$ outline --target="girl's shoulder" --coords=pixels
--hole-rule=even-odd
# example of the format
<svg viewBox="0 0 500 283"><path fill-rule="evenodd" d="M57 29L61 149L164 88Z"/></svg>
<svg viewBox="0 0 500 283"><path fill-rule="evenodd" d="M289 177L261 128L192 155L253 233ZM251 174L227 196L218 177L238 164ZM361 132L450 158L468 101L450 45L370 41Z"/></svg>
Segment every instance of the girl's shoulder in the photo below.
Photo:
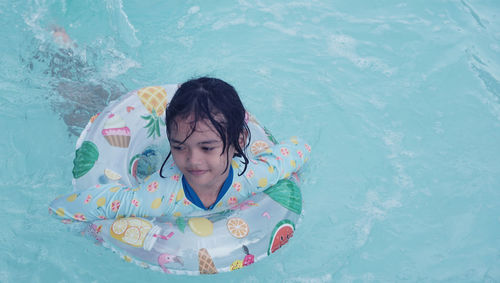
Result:
<svg viewBox="0 0 500 283"><path fill-rule="evenodd" d="M145 178L141 186L148 188L157 186L163 190L176 191L182 188L182 174L178 168L174 165L172 166L165 166L161 172L159 171Z"/></svg>

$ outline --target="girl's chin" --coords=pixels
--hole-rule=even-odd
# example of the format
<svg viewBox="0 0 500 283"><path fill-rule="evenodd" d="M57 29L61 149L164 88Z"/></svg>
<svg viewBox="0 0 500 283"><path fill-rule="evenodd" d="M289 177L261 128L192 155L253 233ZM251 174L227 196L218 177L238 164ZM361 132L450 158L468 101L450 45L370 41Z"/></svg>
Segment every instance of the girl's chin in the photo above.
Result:
<svg viewBox="0 0 500 283"><path fill-rule="evenodd" d="M203 187L209 185L208 183L210 183L207 181L203 179L205 179L203 175L198 176L194 175L188 176L185 175L185 177L188 183L193 187Z"/></svg>

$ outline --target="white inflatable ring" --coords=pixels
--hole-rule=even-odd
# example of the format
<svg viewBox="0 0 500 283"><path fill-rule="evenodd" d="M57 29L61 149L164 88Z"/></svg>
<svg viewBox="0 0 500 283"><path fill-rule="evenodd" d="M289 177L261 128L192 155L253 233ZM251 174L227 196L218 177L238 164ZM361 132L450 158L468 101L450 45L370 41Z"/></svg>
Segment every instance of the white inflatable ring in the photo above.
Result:
<svg viewBox="0 0 500 283"><path fill-rule="evenodd" d="M132 217L94 221L87 227L86 232L122 256L126 261L133 262L143 267L170 273L195 275L199 274L223 272L238 269L266 257L288 242L294 231L302 210L302 200L300 190L296 184L297 178L291 178L295 181L282 180L262 193L257 194L229 209L216 208L210 211L184 217L165 216L154 218L144 218ZM136 186L150 174L158 170L169 151L169 144L165 134L165 128L163 115L167 102L176 91L178 85L166 85L145 88L131 92L114 102L99 114L92 118L77 141L73 173L73 184L76 191L82 190L94 185L117 181L127 186ZM248 115L248 123L251 133L250 147L247 154L250 159L260 150L277 142L252 116Z"/></svg>

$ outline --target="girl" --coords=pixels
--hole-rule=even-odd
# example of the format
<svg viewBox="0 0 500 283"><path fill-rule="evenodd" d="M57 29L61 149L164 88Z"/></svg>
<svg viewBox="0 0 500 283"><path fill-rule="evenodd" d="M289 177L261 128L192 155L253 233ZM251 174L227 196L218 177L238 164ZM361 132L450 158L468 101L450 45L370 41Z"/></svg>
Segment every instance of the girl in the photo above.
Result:
<svg viewBox="0 0 500 283"><path fill-rule="evenodd" d="M308 159L310 147L296 138L273 147L257 155L255 160L249 160L245 153L246 142L251 134L246 123L246 112L234 88L220 79L203 77L191 80L181 85L167 107L165 120L171 151L159 171L145 179L144 183L133 189L116 183L96 186L80 192L68 194L53 201L48 209L63 218L83 221L130 216L140 217L170 215L176 216L189 215L218 207L225 210L253 194L263 191L299 169Z"/></svg>

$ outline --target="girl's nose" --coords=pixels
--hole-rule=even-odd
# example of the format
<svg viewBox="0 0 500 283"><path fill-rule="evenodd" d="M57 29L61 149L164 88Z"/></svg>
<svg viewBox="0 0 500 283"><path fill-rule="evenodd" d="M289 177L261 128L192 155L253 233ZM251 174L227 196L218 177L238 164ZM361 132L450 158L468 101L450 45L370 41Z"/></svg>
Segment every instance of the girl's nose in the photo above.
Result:
<svg viewBox="0 0 500 283"><path fill-rule="evenodd" d="M195 165L200 163L201 159L201 155L199 151L195 149L193 150L189 150L187 157L189 163Z"/></svg>

